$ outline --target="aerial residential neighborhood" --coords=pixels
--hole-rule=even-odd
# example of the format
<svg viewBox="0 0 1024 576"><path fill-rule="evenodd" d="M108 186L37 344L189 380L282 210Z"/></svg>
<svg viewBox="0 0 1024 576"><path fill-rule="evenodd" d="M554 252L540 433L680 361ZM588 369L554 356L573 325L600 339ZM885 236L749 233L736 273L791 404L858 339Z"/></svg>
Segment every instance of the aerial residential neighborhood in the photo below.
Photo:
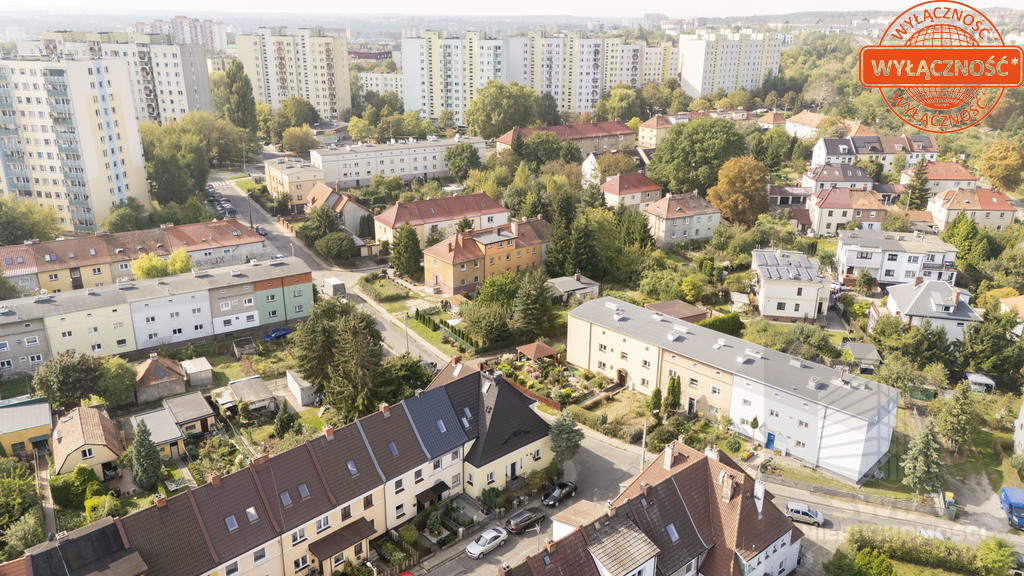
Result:
<svg viewBox="0 0 1024 576"><path fill-rule="evenodd" d="M984 88L870 86L863 66L894 20L913 29L900 49L1013 50L1024 42L1024 12L1015 6L964 13L1000 32L997 48L963 19L877 1L827 12L805 0L753 5L416 5L400 0L378 6L321 6L317 15L278 6L134 5L106 0L97 6L9 9L0 37L0 576L1023 576L1024 553L1024 89L998 77ZM931 109L978 115L973 122L928 132L890 98Z"/></svg>

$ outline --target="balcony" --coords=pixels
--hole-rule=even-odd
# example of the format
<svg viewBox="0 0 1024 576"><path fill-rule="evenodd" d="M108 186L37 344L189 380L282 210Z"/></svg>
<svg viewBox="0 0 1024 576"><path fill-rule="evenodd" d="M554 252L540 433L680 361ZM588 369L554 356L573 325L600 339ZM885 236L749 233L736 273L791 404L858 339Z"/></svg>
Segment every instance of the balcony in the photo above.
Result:
<svg viewBox="0 0 1024 576"><path fill-rule="evenodd" d="M80 152L78 147L74 145L66 145L58 143L57 147L59 152L63 154L79 154Z"/></svg>
<svg viewBox="0 0 1024 576"><path fill-rule="evenodd" d="M79 184L74 184L69 182L65 186L66 191L70 194L87 194L88 190L86 186Z"/></svg>
<svg viewBox="0 0 1024 576"><path fill-rule="evenodd" d="M952 262L947 263L939 262L924 262L922 265L922 269L927 270L944 270L955 267L955 264Z"/></svg>
<svg viewBox="0 0 1024 576"><path fill-rule="evenodd" d="M61 159L62 167L84 169L84 164L80 158L71 158L65 157Z"/></svg>
<svg viewBox="0 0 1024 576"><path fill-rule="evenodd" d="M71 104L67 103L62 103L50 102L49 105L51 113L57 113L66 114L70 115L73 111Z"/></svg>
<svg viewBox="0 0 1024 576"><path fill-rule="evenodd" d="M68 200L69 205L76 207L85 208L91 208L91 201L87 199L77 199L73 197Z"/></svg>

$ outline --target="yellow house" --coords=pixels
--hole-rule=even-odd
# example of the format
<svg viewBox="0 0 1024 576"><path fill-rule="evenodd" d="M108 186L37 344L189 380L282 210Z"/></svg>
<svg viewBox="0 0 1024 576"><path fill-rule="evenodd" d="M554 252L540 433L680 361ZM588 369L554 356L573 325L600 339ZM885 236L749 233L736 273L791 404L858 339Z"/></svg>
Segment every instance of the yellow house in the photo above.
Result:
<svg viewBox="0 0 1024 576"><path fill-rule="evenodd" d="M103 468L110 465L118 459L121 453L121 443L115 424L102 409L91 407L74 409L59 419L53 432L53 449L54 467L58 475L72 472L80 463L91 467L99 477L103 478Z"/></svg>
<svg viewBox="0 0 1024 576"><path fill-rule="evenodd" d="M107 245L103 237L91 236L34 244L30 246L35 254L39 287L50 292L61 292L76 289L108 285L112 283L109 252Z"/></svg>
<svg viewBox="0 0 1024 576"><path fill-rule="evenodd" d="M23 396L0 401L0 456L12 456L17 457L26 456L34 458L36 449L48 450L52 423L50 408L46 398L33 398Z"/></svg>
<svg viewBox="0 0 1024 576"><path fill-rule="evenodd" d="M100 357L136 349L132 318L129 304L124 291L106 289L85 297L56 295L33 304L51 310L43 320L52 355L67 351L80 352Z"/></svg>
<svg viewBox="0 0 1024 576"><path fill-rule="evenodd" d="M324 171L307 163L298 158L278 158L265 163L265 171L266 183L269 193L276 198L283 196L289 196L292 212L302 212L310 200L310 195L317 183L324 183Z"/></svg>
<svg viewBox="0 0 1024 576"><path fill-rule="evenodd" d="M160 453L161 460L168 460L179 457L184 451L184 435L177 425L171 412L165 409L161 409L131 416L130 420L136 436L140 422L144 422L150 433L150 437Z"/></svg>

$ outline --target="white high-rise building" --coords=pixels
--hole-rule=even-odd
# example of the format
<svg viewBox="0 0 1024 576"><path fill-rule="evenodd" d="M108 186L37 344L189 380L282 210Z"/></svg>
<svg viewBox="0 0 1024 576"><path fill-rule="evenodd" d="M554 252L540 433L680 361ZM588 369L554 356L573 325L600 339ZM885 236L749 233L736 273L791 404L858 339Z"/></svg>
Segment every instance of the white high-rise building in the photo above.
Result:
<svg viewBox="0 0 1024 576"><path fill-rule="evenodd" d="M739 88L750 90L758 88L769 74L777 74L783 42L783 35L772 33L756 33L749 30L737 32L724 31L701 31L693 35L680 35L679 40L679 67L681 87L693 97L714 92L721 88L729 93Z"/></svg>
<svg viewBox="0 0 1024 576"><path fill-rule="evenodd" d="M259 28L254 35L236 36L236 53L252 83L256 103L268 104L276 110L287 98L300 97L309 101L324 119L335 120L351 105L349 66L346 37L342 35L345 29L335 29L336 35L328 35L328 31L317 28L296 29L288 28Z"/></svg>
<svg viewBox="0 0 1024 576"><path fill-rule="evenodd" d="M132 78L133 107L138 121L162 123L171 120L179 120L190 111L212 111L212 100L204 47L197 45L175 45L164 35L138 35L131 37L124 33L102 33L59 32L43 34L41 40L18 42L18 54L52 60L67 59L118 59L127 62Z"/></svg>
<svg viewBox="0 0 1024 576"><path fill-rule="evenodd" d="M95 232L100 221L107 216L114 205L134 196L145 206L149 200L141 139L133 105L132 78L127 60L98 58L76 60L0 59L0 194L20 200L54 207L65 230L79 232Z"/></svg>
<svg viewBox="0 0 1024 576"><path fill-rule="evenodd" d="M361 95L371 91L381 94L389 92L393 92L402 97L404 93L403 80L403 76L400 72L390 73L358 72L358 79Z"/></svg>
<svg viewBox="0 0 1024 576"><path fill-rule="evenodd" d="M216 22L208 20L200 20L183 16L175 16L171 21L157 20L150 22L138 22L130 28L136 33L143 34L157 34L170 35L176 44L197 44L214 53L224 51L228 46L227 36L228 26L222 22Z"/></svg>

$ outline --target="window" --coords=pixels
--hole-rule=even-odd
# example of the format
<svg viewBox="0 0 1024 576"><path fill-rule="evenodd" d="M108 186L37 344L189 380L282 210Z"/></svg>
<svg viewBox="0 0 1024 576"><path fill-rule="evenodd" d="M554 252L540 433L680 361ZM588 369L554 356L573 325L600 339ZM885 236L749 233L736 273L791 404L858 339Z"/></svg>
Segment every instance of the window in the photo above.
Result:
<svg viewBox="0 0 1024 576"><path fill-rule="evenodd" d="M343 552L334 556L333 561L333 566L338 567L342 567L345 561L344 554Z"/></svg>
<svg viewBox="0 0 1024 576"><path fill-rule="evenodd" d="M442 420L438 419L436 422L439 430L442 433L446 432L446 428Z"/></svg>
<svg viewBox="0 0 1024 576"><path fill-rule="evenodd" d="M642 363L642 367L646 368L650 368L650 361L647 360L643 360Z"/></svg>
<svg viewBox="0 0 1024 576"><path fill-rule="evenodd" d="M352 517L351 507L352 506L348 505L344 507L343 507L341 512L342 514L342 521L344 521Z"/></svg>
<svg viewBox="0 0 1024 576"><path fill-rule="evenodd" d="M306 540L305 528L300 528L292 533L291 535L292 547Z"/></svg>
<svg viewBox="0 0 1024 576"><path fill-rule="evenodd" d="M624 360L628 360L628 353L624 351L620 353L620 358Z"/></svg>
<svg viewBox="0 0 1024 576"><path fill-rule="evenodd" d="M414 483L418 483L422 481L423 479L423 473L421 469L418 469L414 471Z"/></svg>
<svg viewBox="0 0 1024 576"><path fill-rule="evenodd" d="M194 331L198 332L203 330L204 329L204 325L202 324L198 324L194 325Z"/></svg>
<svg viewBox="0 0 1024 576"><path fill-rule="evenodd" d="M301 305L296 305L294 308L294 312L297 313L302 313L303 311L303 306Z"/></svg>
<svg viewBox="0 0 1024 576"><path fill-rule="evenodd" d="M401 492L404 491L404 480L400 478L394 482L394 489L396 494Z"/></svg>
<svg viewBox="0 0 1024 576"><path fill-rule="evenodd" d="M750 422L749 420L744 418L740 418L739 422L741 426L748 426Z"/></svg>
<svg viewBox="0 0 1024 576"><path fill-rule="evenodd" d="M472 473L468 473L467 476L467 483L469 486L473 486L473 477Z"/></svg>
<svg viewBox="0 0 1024 576"><path fill-rule="evenodd" d="M267 556L265 548L260 548L253 553L253 560L254 564L259 564L266 560Z"/></svg>
<svg viewBox="0 0 1024 576"><path fill-rule="evenodd" d="M452 479L452 483L451 485L453 488L461 484L461 478L460 474L457 473L453 475Z"/></svg>
<svg viewBox="0 0 1024 576"><path fill-rule="evenodd" d="M268 303L275 302L276 302L276 294L271 294L266 296L266 300Z"/></svg>
<svg viewBox="0 0 1024 576"><path fill-rule="evenodd" d="M354 548L354 552L357 556L361 556L363 553L363 546L362 542L357 542ZM375 526L374 525L374 522L371 518L371 527Z"/></svg>
<svg viewBox="0 0 1024 576"><path fill-rule="evenodd" d="M244 299L243 300L243 305L246 306L253 306L254 304L254 298L252 297L248 297Z"/></svg>
<svg viewBox="0 0 1024 576"><path fill-rule="evenodd" d="M49 274L48 277L49 281L57 281L59 277L58 274Z"/></svg>
<svg viewBox="0 0 1024 576"><path fill-rule="evenodd" d="M742 405L745 406L751 406L751 400L747 399L743 399L742 401Z"/></svg>
<svg viewBox="0 0 1024 576"><path fill-rule="evenodd" d="M223 326L226 327L231 327L233 323L232 319L224 319L223 322Z"/></svg>
<svg viewBox="0 0 1024 576"><path fill-rule="evenodd" d="M404 504L404 503L396 506L395 510L396 514L396 518L401 518L405 515Z"/></svg>
<svg viewBox="0 0 1024 576"><path fill-rule="evenodd" d="M127 343L126 339L118 339L116 342L117 347L123 347L127 345Z"/></svg>
<svg viewBox="0 0 1024 576"><path fill-rule="evenodd" d="M779 413L777 410L773 410L773 409L769 411L770 416L775 417L779 417Z"/></svg>
<svg viewBox="0 0 1024 576"><path fill-rule="evenodd" d="M257 522L259 518L255 508L254 507L250 507L245 510L247 518L250 524Z"/></svg>
<svg viewBox="0 0 1024 576"><path fill-rule="evenodd" d="M888 254L887 255L887 261L894 262L898 260L898 254L892 253Z"/></svg>
<svg viewBox="0 0 1024 576"><path fill-rule="evenodd" d="M286 507L292 506L292 500L289 493L286 491L280 493L280 497L282 504Z"/></svg>
<svg viewBox="0 0 1024 576"><path fill-rule="evenodd" d="M389 450L393 457L397 457L399 454L399 452L394 442L388 442L387 445L389 449Z"/></svg>
<svg viewBox="0 0 1024 576"><path fill-rule="evenodd" d="M329 516L325 515L317 520L316 525L317 532L319 533L329 528L330 528L330 523Z"/></svg>
<svg viewBox="0 0 1024 576"><path fill-rule="evenodd" d="M717 386L712 386L711 389L711 394L714 396L721 396L721 388Z"/></svg>
<svg viewBox="0 0 1024 576"><path fill-rule="evenodd" d="M798 427L805 428L809 428L809 424L807 422L800 420L798 422Z"/></svg>
<svg viewBox="0 0 1024 576"><path fill-rule="evenodd" d="M698 382L696 378L690 378L689 381L689 387L693 387L694 388L698 387Z"/></svg>
<svg viewBox="0 0 1024 576"><path fill-rule="evenodd" d="M93 352L97 352L102 350L102 344L92 344L91 347L91 351Z"/></svg>
<svg viewBox="0 0 1024 576"><path fill-rule="evenodd" d="M303 570L309 566L309 559L307 554L305 554L300 557L294 560L295 573L297 573Z"/></svg>
<svg viewBox="0 0 1024 576"><path fill-rule="evenodd" d="M68 339L72 338L72 331L62 331L61 335L63 339Z"/></svg>
<svg viewBox="0 0 1024 576"><path fill-rule="evenodd" d="M29 360L31 364L37 364L42 363L43 359L41 354L34 354L36 355L31 355L29 356Z"/></svg>
<svg viewBox="0 0 1024 576"><path fill-rule="evenodd" d="M607 367L605 363L601 361L598 361L598 368L601 369L606 369L606 367Z"/></svg>
<svg viewBox="0 0 1024 576"><path fill-rule="evenodd" d="M354 460L348 460L346 464L351 477L358 475L358 470Z"/></svg>
<svg viewBox="0 0 1024 576"><path fill-rule="evenodd" d="M237 560L226 566L225 571L226 576L233 576L239 573L239 568Z"/></svg>
<svg viewBox="0 0 1024 576"><path fill-rule="evenodd" d="M183 331L184 330L180 328L176 328L172 330L172 335L181 335Z"/></svg>
<svg viewBox="0 0 1024 576"><path fill-rule="evenodd" d="M81 450L81 457L83 460L93 458L94 454L93 455L93 450L92 448L89 448Z"/></svg>
<svg viewBox="0 0 1024 576"><path fill-rule="evenodd" d="M540 460L542 457L542 453L541 449L536 449L533 454L533 460L536 461Z"/></svg>
<svg viewBox="0 0 1024 576"><path fill-rule="evenodd" d="M802 296L803 289L802 287L798 287L797 290L797 296Z"/></svg>
<svg viewBox="0 0 1024 576"><path fill-rule="evenodd" d="M670 539L673 543L679 540L679 536L673 523L671 523L666 526L666 530Z"/></svg>
<svg viewBox="0 0 1024 576"><path fill-rule="evenodd" d="M364 509L368 509L372 507L374 505L372 493L364 497L363 501L363 505Z"/></svg>
<svg viewBox="0 0 1024 576"><path fill-rule="evenodd" d="M32 336L30 337L26 337L25 340L25 345L26 347L37 346L39 343L39 338L36 336Z"/></svg>
<svg viewBox="0 0 1024 576"><path fill-rule="evenodd" d="M486 476L486 481L488 485L493 484L495 480L494 479L494 472L488 472Z"/></svg>
<svg viewBox="0 0 1024 576"><path fill-rule="evenodd" d="M433 471L437 472L436 471L441 469L442 465L442 460L443 459L439 458L433 461Z"/></svg>
<svg viewBox="0 0 1024 576"><path fill-rule="evenodd" d="M859 259L871 259L871 254L870 252L862 251L858 251L856 257Z"/></svg>
<svg viewBox="0 0 1024 576"><path fill-rule="evenodd" d="M607 346L604 344L599 344L599 351L603 351L601 352L607 351Z"/></svg>
<svg viewBox="0 0 1024 576"><path fill-rule="evenodd" d="M806 446L806 444L804 442L800 441L796 441L795 443L796 447L801 448L805 448Z"/></svg>
<svg viewBox="0 0 1024 576"><path fill-rule="evenodd" d="M302 290L296 290L294 291L293 292L293 297L300 298L298 297L302 297Z"/></svg>
<svg viewBox="0 0 1024 576"><path fill-rule="evenodd" d="M459 450L454 450L456 451L451 452L451 459L453 463L458 461L460 457Z"/></svg>
<svg viewBox="0 0 1024 576"><path fill-rule="evenodd" d="M225 301L220 303L220 309L221 311L225 311L230 310L231 306L231 304L229 301ZM149 321L148 318L147 321Z"/></svg>
<svg viewBox="0 0 1024 576"><path fill-rule="evenodd" d="M786 303L782 302L778 302L777 305L777 310L782 311L786 310Z"/></svg>
<svg viewBox="0 0 1024 576"><path fill-rule="evenodd" d="M238 525L234 515L230 515L224 519L229 532L233 532L238 529Z"/></svg>
<svg viewBox="0 0 1024 576"><path fill-rule="evenodd" d="M309 492L308 487L305 483L298 485L298 491L302 500L307 500L310 496Z"/></svg>
<svg viewBox="0 0 1024 576"><path fill-rule="evenodd" d="M673 369L669 369L668 372L668 376L669 378L673 378L677 376L677 371L676 371Z"/></svg>

